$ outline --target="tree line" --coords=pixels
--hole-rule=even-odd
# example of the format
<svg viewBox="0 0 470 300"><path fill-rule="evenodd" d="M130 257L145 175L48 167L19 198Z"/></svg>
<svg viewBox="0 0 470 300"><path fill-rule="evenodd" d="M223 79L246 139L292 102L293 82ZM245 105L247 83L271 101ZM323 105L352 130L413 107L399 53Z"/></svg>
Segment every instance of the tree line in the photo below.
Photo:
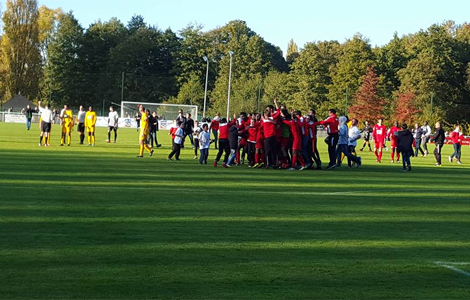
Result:
<svg viewBox="0 0 470 300"><path fill-rule="evenodd" d="M39 8L36 0L7 0L2 16L3 30L0 40L0 98L4 101L19 93L33 100L48 100L54 105L68 104L72 106L83 104L101 107L121 100L160 103L173 103L203 105L206 68L205 55L209 62L208 91L208 113L212 114L226 111L230 57L227 52L233 51L231 112L259 111L275 97L287 105L304 111L313 108L321 115L332 107L343 113L373 121L380 116L390 119L409 122L441 120L449 123L468 123L470 110L470 25L448 21L401 37L395 34L387 45L373 47L369 40L359 33L343 42L333 41L313 41L300 48L291 39L285 59L280 48L266 41L243 21L235 20L215 29L205 30L202 26L191 24L176 32L169 29L164 30L148 24L141 16L134 16L125 24L115 18L108 21L97 21L86 28L82 27L72 12L64 13L61 9Z"/></svg>

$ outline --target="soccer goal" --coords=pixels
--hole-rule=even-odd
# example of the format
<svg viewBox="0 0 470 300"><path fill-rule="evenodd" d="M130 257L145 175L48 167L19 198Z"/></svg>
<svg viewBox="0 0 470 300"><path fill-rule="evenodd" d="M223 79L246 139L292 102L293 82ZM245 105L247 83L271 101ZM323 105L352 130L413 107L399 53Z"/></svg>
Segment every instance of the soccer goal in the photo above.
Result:
<svg viewBox="0 0 470 300"><path fill-rule="evenodd" d="M139 102L121 101L121 119L133 119L139 110L139 105L142 105L151 112L156 111L160 121L160 129L169 129L173 125L173 121L177 118L180 109L183 110L184 114L191 113L192 119L197 120L198 118L198 106L196 105L165 104L161 103L151 103Z"/></svg>

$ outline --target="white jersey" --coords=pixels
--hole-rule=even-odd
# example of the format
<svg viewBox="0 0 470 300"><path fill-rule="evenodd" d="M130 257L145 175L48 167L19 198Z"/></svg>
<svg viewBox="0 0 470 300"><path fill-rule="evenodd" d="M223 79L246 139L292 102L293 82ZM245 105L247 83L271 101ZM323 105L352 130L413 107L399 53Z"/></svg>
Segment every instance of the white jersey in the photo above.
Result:
<svg viewBox="0 0 470 300"><path fill-rule="evenodd" d="M210 133L208 132L202 131L199 135L198 137L199 141L199 148L202 149L209 149L210 145Z"/></svg>
<svg viewBox="0 0 470 300"><path fill-rule="evenodd" d="M348 145L356 147L357 145L357 140L361 138L361 134L360 131L357 126L353 126L349 129L348 138Z"/></svg>
<svg viewBox="0 0 470 300"><path fill-rule="evenodd" d="M53 118L53 114L51 110L45 108L39 107L39 110L41 114L41 120L47 123L51 123Z"/></svg>
<svg viewBox="0 0 470 300"><path fill-rule="evenodd" d="M108 122L108 126L113 127L117 126L119 117L118 113L115 111L111 112L109 112Z"/></svg>

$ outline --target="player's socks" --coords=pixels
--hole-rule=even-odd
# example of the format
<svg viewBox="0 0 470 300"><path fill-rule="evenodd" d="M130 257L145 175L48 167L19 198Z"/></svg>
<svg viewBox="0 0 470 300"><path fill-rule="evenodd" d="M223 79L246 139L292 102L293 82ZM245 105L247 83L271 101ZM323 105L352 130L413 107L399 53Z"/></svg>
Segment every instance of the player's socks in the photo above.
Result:
<svg viewBox="0 0 470 300"><path fill-rule="evenodd" d="M397 161L401 160L400 159L400 154L401 153L397 152Z"/></svg>
<svg viewBox="0 0 470 300"><path fill-rule="evenodd" d="M91 137L89 134L87 138L88 144L91 144Z"/></svg>
<svg viewBox="0 0 470 300"><path fill-rule="evenodd" d="M144 148L145 147L141 145L140 148L139 152L139 156L143 156Z"/></svg>
<svg viewBox="0 0 470 300"><path fill-rule="evenodd" d="M145 151L146 150L149 152L153 151L152 150L147 144L144 144Z"/></svg>
<svg viewBox="0 0 470 300"><path fill-rule="evenodd" d="M41 136L40 135L39 144L42 144L43 138L43 136Z"/></svg>
<svg viewBox="0 0 470 300"><path fill-rule="evenodd" d="M377 150L375 150L374 153L377 159L379 159L379 155Z"/></svg>
<svg viewBox="0 0 470 300"><path fill-rule="evenodd" d="M107 141L109 142L111 138L111 134L112 133L108 132L108 140Z"/></svg>
<svg viewBox="0 0 470 300"><path fill-rule="evenodd" d="M259 153L255 153L255 162L256 164L260 163L260 157Z"/></svg>
<svg viewBox="0 0 470 300"><path fill-rule="evenodd" d="M117 132L115 132L114 135L114 142L118 141L117 140ZM158 144L158 143L157 142L157 144Z"/></svg>
<svg viewBox="0 0 470 300"><path fill-rule="evenodd" d="M297 163L298 157L297 155L293 155L292 162L292 168L295 168Z"/></svg>
<svg viewBox="0 0 470 300"><path fill-rule="evenodd" d="M95 143L95 138L94 134L91 138L93 146Z"/></svg>
<svg viewBox="0 0 470 300"><path fill-rule="evenodd" d="M71 137L69 134L67 137L67 144L70 145L71 143Z"/></svg>
<svg viewBox="0 0 470 300"><path fill-rule="evenodd" d="M381 161L382 159L382 152L383 151L379 152L378 156L378 160Z"/></svg>

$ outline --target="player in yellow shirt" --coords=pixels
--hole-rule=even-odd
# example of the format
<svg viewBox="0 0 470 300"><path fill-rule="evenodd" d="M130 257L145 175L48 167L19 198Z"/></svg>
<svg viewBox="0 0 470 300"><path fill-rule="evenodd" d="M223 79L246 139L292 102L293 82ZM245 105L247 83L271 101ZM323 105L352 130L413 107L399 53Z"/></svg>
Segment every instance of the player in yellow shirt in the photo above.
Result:
<svg viewBox="0 0 470 300"><path fill-rule="evenodd" d="M147 143L149 132L149 111L146 111L143 105L139 106L139 111L141 115L141 120L139 138L140 149L139 154L137 157L142 158L143 156L144 149L148 151L149 151L151 157L153 155L154 151L149 147Z"/></svg>
<svg viewBox="0 0 470 300"><path fill-rule="evenodd" d="M67 141L67 145L70 146L71 142L71 133L74 125L73 114L72 110L70 109L69 109L68 105L64 105L64 109L61 111L60 116L62 126L61 147L65 144L66 139Z"/></svg>
<svg viewBox="0 0 470 300"><path fill-rule="evenodd" d="M88 142L89 146L95 146L95 127L97 120L97 115L95 111L94 112L92 106L90 106L88 111L85 116L85 126L86 130L88 133Z"/></svg>

